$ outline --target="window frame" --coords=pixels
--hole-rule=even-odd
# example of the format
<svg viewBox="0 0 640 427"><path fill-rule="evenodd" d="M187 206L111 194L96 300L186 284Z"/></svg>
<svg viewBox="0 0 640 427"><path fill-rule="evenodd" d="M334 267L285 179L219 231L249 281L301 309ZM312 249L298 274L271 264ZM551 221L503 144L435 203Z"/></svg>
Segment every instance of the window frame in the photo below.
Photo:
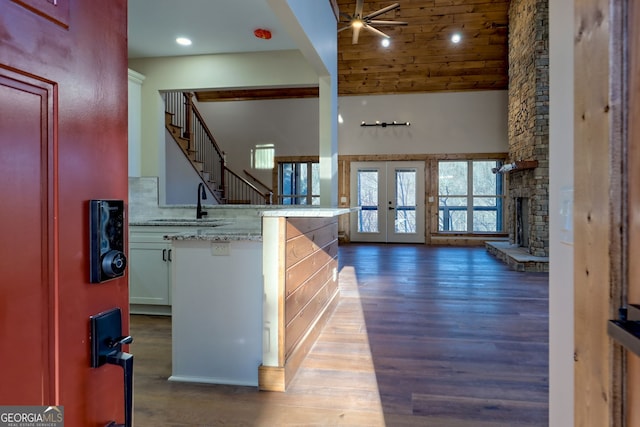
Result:
<svg viewBox="0 0 640 427"><path fill-rule="evenodd" d="M313 193L314 180L313 179L313 165L315 164L319 166L319 160L282 160L278 159L276 162L277 170L277 204L284 205L284 199L294 200L296 203L288 203L285 205L305 205L312 206L315 199L319 205L320 195ZM298 193L297 191L291 194L283 194L283 178L284 180L283 167L288 164L294 165L294 174L296 177L296 182L300 182L299 177L299 172L302 165L306 165L306 172L307 194ZM302 199L306 203L299 203Z"/></svg>
<svg viewBox="0 0 640 427"><path fill-rule="evenodd" d="M436 169L435 173L436 183L435 187L436 191L435 206L437 213L436 229L434 233L444 235L450 235L454 234L463 235L500 235L505 233L506 225L505 221L506 201L506 182L504 174L496 174L496 194L474 194L473 178L474 176L474 163L485 162L496 162L496 167L500 167L504 162L504 158L444 158L436 160ZM466 215L466 230L450 230L445 226L441 229L441 213L440 199L444 196L440 194L440 164L449 162L466 162L467 166L467 194L453 194L444 197L464 198L466 201L466 206L455 207L454 211L463 211ZM496 221L498 230L494 231L474 231L474 212L487 210L496 211L497 216ZM495 207L475 206L475 199L482 199L495 198L496 202ZM446 221L446 215L443 215L443 222Z"/></svg>

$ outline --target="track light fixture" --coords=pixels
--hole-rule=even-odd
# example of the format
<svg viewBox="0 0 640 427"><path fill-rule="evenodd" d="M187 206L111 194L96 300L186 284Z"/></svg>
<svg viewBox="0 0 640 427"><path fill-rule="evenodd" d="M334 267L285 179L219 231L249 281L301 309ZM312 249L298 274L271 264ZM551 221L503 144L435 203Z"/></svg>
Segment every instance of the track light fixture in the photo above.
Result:
<svg viewBox="0 0 640 427"><path fill-rule="evenodd" d="M383 122L377 121L374 123L367 123L363 121L362 120L361 127L367 127L378 126L382 127L393 126L410 126L410 122L399 122L395 121L389 122Z"/></svg>

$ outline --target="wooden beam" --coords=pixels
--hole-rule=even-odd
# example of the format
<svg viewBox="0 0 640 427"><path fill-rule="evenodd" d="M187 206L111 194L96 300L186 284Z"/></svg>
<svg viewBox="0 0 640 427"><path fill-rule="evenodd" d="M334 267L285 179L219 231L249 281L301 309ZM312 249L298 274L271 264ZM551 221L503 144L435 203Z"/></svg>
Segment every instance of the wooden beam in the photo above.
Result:
<svg viewBox="0 0 640 427"><path fill-rule="evenodd" d="M196 92L196 97L199 102L234 101L247 100L289 99L292 98L319 98L319 91L318 87L296 87L294 88L275 88L253 89L221 90L205 90Z"/></svg>

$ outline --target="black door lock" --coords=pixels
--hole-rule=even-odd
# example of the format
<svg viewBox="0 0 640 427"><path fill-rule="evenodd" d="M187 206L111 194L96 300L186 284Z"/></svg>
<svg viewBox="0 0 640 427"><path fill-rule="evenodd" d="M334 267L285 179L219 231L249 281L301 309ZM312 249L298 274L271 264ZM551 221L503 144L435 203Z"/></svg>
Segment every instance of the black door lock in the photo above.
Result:
<svg viewBox="0 0 640 427"><path fill-rule="evenodd" d="M98 283L123 276L127 263L125 252L125 221L124 202L120 200L90 200L90 214L89 218L90 238L90 282Z"/></svg>

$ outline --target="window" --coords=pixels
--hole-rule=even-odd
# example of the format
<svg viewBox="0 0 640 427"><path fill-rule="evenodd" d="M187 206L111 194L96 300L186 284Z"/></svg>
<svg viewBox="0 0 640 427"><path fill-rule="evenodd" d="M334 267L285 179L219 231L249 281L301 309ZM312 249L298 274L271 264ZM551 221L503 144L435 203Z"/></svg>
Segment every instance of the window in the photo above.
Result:
<svg viewBox="0 0 640 427"><path fill-rule="evenodd" d="M319 162L283 162L278 164L278 185L279 193L278 198L279 204L288 205L320 205L320 185Z"/></svg>
<svg viewBox="0 0 640 427"><path fill-rule="evenodd" d="M254 149L251 150L251 167L254 169L273 169L274 163L274 159L275 151L274 144L257 144Z"/></svg>
<svg viewBox="0 0 640 427"><path fill-rule="evenodd" d="M466 160L462 161L438 161L438 184L439 232L485 233L503 232L504 180L503 174L494 174L491 168L498 168L502 165L502 161L492 160Z"/></svg>

